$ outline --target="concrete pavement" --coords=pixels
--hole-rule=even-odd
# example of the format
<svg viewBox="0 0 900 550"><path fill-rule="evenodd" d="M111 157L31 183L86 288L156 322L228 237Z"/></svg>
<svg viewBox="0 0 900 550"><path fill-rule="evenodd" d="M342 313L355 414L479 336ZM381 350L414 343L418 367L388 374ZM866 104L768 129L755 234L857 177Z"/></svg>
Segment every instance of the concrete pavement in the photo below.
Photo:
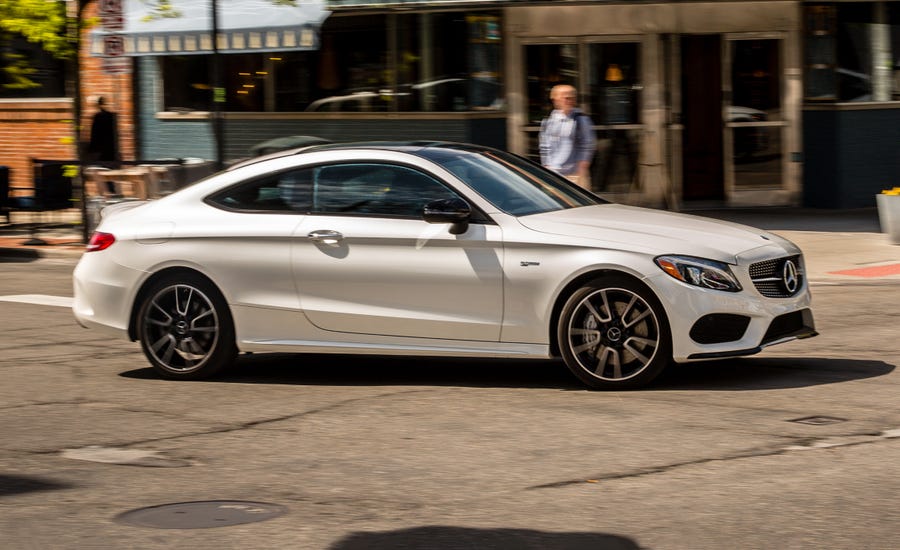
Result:
<svg viewBox="0 0 900 550"><path fill-rule="evenodd" d="M892 245L886 234L880 233L877 209L829 210L777 207L763 208L686 210L687 213L736 222L775 232L795 242L804 251L809 278L813 282L900 280L900 245ZM0 262L33 259L44 257L63 257L78 258L83 251L81 212L74 209L69 211L47 213L36 235L49 244L43 245L27 244L31 235L32 219L30 214L12 213L12 224L0 225Z"/></svg>

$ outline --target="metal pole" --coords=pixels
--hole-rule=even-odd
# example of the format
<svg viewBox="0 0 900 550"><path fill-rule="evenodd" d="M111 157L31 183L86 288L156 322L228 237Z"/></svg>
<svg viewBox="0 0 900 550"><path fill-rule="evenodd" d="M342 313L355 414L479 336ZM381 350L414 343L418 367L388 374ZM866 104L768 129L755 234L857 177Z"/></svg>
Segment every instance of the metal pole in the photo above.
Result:
<svg viewBox="0 0 900 550"><path fill-rule="evenodd" d="M213 91L212 104L212 114L213 130L215 141L216 169L221 170L224 166L224 150L225 146L224 125L222 106L225 101L225 90L223 84L223 76L221 55L218 46L219 25L218 20L218 0L211 0L212 43L213 57L211 67L212 73L211 78Z"/></svg>

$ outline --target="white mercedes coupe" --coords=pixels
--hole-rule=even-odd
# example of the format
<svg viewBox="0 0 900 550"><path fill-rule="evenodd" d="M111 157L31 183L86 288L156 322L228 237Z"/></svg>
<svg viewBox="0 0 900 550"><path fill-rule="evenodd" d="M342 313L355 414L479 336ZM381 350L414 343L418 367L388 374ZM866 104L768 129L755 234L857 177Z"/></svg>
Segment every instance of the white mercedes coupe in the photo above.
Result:
<svg viewBox="0 0 900 550"><path fill-rule="evenodd" d="M731 223L610 203L519 156L480 146L437 142L319 144L247 161L158 200L108 206L74 273L74 314L80 324L140 342L147 359L163 378L192 379L208 377L233 362L239 352L303 352L356 354L532 358L562 357L573 374L591 388L624 389L647 385L668 363L751 355L770 345L816 335L801 250L775 234Z"/></svg>

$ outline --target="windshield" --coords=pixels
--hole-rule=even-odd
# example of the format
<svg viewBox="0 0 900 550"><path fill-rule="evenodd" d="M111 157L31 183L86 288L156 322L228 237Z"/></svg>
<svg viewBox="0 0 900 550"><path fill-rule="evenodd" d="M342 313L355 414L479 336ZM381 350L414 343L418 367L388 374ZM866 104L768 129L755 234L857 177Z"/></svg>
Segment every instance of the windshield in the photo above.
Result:
<svg viewBox="0 0 900 550"><path fill-rule="evenodd" d="M606 201L578 187L566 179L526 159L510 153L489 149L476 150L435 147L422 149L418 154L436 163L453 174L503 212L516 216L520 216L605 203Z"/></svg>

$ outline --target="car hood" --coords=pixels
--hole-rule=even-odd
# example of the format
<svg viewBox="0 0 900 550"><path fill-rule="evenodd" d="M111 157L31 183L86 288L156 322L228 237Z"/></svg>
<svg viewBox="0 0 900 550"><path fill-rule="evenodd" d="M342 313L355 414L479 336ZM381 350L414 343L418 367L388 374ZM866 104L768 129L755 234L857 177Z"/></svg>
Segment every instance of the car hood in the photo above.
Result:
<svg viewBox="0 0 900 550"><path fill-rule="evenodd" d="M531 215L519 218L519 222L529 229L548 234L595 240L599 247L640 251L650 254L679 254L696 256L731 263L737 263L737 258L752 250L763 247L775 247L793 253L798 250L792 243L776 235L744 225L696 216L615 204L606 204Z"/></svg>

